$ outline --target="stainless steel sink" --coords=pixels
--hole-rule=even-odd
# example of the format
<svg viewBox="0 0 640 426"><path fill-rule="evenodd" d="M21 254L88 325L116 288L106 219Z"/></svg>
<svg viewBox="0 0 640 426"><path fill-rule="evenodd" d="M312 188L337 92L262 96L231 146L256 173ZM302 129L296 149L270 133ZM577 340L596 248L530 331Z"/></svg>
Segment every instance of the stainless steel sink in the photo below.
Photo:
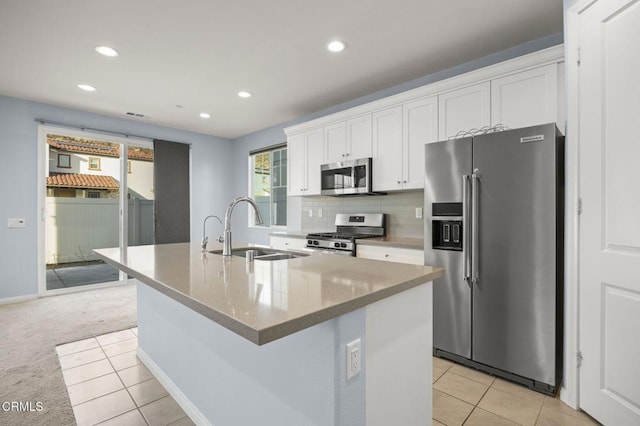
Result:
<svg viewBox="0 0 640 426"><path fill-rule="evenodd" d="M291 259L295 258L308 256L309 254L297 252L296 253L266 248L256 247L244 247L240 248L234 248L231 255L235 256L246 257L246 253L252 249L254 252L254 260L270 261ZM222 255L222 250L213 250L208 252L210 253Z"/></svg>

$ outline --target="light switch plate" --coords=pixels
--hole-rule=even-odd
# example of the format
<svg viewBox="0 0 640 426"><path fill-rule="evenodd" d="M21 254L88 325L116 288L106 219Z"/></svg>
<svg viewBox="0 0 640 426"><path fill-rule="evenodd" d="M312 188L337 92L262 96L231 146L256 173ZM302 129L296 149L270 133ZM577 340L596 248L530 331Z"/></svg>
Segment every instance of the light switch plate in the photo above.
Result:
<svg viewBox="0 0 640 426"><path fill-rule="evenodd" d="M420 219L423 217L423 211L422 207L416 207L415 212L415 218Z"/></svg>
<svg viewBox="0 0 640 426"><path fill-rule="evenodd" d="M10 228L23 228L26 226L26 222L24 218L8 218L7 223L7 227Z"/></svg>
<svg viewBox="0 0 640 426"><path fill-rule="evenodd" d="M319 218L323 217L323 210L322 208L318 208L317 213Z"/></svg>

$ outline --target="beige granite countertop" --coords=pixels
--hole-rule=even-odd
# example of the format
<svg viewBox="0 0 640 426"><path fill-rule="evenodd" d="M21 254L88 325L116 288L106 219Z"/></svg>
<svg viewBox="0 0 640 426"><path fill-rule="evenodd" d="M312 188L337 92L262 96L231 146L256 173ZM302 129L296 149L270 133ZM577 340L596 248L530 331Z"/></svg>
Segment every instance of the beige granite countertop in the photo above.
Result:
<svg viewBox="0 0 640 426"><path fill-rule="evenodd" d="M198 242L129 247L125 256L118 248L94 250L102 259L146 284L258 345L267 343L365 306L440 277L443 272L443 268L386 262L320 253L315 253L310 256L278 261L256 261L248 265L244 257L223 258L220 254L202 253ZM209 245L209 250L221 249L221 243ZM233 247L243 247L238 242Z"/></svg>

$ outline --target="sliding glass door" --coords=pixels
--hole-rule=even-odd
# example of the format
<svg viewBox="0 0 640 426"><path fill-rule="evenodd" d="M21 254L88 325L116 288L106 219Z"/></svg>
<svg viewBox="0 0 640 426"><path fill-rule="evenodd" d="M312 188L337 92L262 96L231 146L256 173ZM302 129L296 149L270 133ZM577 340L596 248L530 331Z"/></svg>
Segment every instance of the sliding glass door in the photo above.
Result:
<svg viewBox="0 0 640 426"><path fill-rule="evenodd" d="M40 292L64 292L90 285L124 282L127 278L117 270L101 261L92 250L98 248L118 247L122 249L128 245L152 244L154 240L153 149L151 143L79 131L41 126L39 130L40 158L40 196L41 222L39 227L40 267L45 271L40 277Z"/></svg>

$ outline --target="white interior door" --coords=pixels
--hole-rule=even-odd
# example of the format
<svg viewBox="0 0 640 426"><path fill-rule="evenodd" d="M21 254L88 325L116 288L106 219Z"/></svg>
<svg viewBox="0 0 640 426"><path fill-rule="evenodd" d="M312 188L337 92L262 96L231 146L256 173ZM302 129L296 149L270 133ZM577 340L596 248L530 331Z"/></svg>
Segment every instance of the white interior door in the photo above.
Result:
<svg viewBox="0 0 640 426"><path fill-rule="evenodd" d="M640 39L640 0L600 0L587 5L578 15L580 64L578 68L579 88L580 191L583 204L580 224L580 348L583 358L580 374L580 407L606 425L639 425L640 421L640 135L637 124L640 113L640 50L636 44Z"/></svg>

